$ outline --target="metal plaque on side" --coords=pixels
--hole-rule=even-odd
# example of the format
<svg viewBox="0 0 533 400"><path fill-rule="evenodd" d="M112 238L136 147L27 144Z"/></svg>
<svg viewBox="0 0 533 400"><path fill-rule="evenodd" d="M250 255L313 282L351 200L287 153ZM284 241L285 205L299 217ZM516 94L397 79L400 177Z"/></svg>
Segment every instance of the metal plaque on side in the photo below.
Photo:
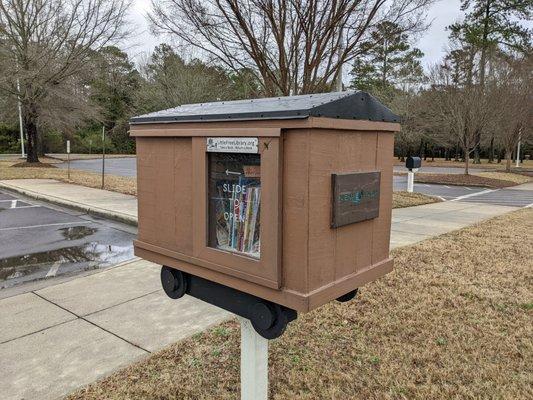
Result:
<svg viewBox="0 0 533 400"><path fill-rule="evenodd" d="M250 153L254 154L258 153L258 137L208 137L206 141L206 152L244 153Z"/></svg>
<svg viewBox="0 0 533 400"><path fill-rule="evenodd" d="M332 174L332 214L331 227L334 228L375 218L379 216L380 180L381 173L377 171L371 172L361 172L338 174Z"/></svg>

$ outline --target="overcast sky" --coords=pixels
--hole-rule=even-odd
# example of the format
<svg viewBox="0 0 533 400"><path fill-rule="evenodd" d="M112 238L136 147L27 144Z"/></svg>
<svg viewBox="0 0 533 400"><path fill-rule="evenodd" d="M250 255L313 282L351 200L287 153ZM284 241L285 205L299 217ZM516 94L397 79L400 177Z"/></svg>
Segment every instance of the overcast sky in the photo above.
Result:
<svg viewBox="0 0 533 400"><path fill-rule="evenodd" d="M432 23L430 28L418 41L415 45L421 49L425 55L423 61L425 67L440 61L444 52L447 43L448 33L445 28L449 25L461 18L462 14L459 8L460 4L460 0L441 0L433 5L429 11L427 20ZM128 45L128 54L138 60L143 54L149 54L158 43L165 42L166 37L154 37L150 32L148 24L145 17L150 8L150 0L134 0L131 15L132 21L135 27L133 37Z"/></svg>

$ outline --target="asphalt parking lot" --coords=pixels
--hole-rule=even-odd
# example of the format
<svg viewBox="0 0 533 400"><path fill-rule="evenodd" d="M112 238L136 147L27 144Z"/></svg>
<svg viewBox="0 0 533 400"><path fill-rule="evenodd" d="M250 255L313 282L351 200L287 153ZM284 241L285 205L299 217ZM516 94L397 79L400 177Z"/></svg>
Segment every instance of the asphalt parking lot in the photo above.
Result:
<svg viewBox="0 0 533 400"><path fill-rule="evenodd" d="M137 230L133 227L33 200L0 190L0 289L26 282L45 279L68 274L74 274L84 271L105 268L134 257L132 243Z"/></svg>
<svg viewBox="0 0 533 400"><path fill-rule="evenodd" d="M136 177L136 157L131 157L129 158L109 158L105 160L105 174L129 177ZM91 172L102 173L102 159L90 159L88 160L75 160L70 162L70 168L75 169L82 170ZM67 169L67 162L56 164L59 168Z"/></svg>

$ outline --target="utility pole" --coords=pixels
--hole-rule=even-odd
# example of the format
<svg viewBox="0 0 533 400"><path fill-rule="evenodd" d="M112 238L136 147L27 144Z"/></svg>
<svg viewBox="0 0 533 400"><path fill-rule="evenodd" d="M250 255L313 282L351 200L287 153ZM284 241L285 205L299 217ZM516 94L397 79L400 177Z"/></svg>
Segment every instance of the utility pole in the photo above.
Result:
<svg viewBox="0 0 533 400"><path fill-rule="evenodd" d="M104 185L105 167L105 125L103 125L102 128L102 171L101 184L101 188L104 189Z"/></svg>
<svg viewBox="0 0 533 400"><path fill-rule="evenodd" d="M17 83L17 90L18 96L17 94L18 102L19 126L20 132L21 152L21 158L25 158L24 140L23 127L22 109L20 97L20 82L18 77L16 81Z"/></svg>

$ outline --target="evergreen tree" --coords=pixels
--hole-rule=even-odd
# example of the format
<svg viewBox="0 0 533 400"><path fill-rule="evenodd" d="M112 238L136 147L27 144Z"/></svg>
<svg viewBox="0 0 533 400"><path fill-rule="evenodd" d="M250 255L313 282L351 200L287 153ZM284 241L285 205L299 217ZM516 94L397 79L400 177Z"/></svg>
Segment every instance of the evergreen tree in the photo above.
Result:
<svg viewBox="0 0 533 400"><path fill-rule="evenodd" d="M366 90L373 93L386 103L390 103L396 89L407 89L411 84L419 82L423 76L423 69L420 60L424 54L417 48L413 48L409 43L408 37L396 23L386 21L379 24L371 34L370 40L363 45L362 56L356 58L351 74L353 78L351 86L357 89Z"/></svg>
<svg viewBox="0 0 533 400"><path fill-rule="evenodd" d="M479 83L482 88L485 83L487 57L490 51L496 49L522 52L525 53L531 50L531 31L520 24L522 20L529 20L533 11L533 0L462 0L461 10L468 12L463 22L450 25L452 39L458 39L467 46L471 46L479 50Z"/></svg>
<svg viewBox="0 0 533 400"><path fill-rule="evenodd" d="M134 140L128 137L128 120L135 112L136 91L140 88L141 78L133 63L129 59L127 54L115 46L108 46L93 55L93 61L96 66L90 81L91 93L90 99L99 107L100 114L111 141L116 151L128 153L134 151ZM100 125L96 129L100 131Z"/></svg>

